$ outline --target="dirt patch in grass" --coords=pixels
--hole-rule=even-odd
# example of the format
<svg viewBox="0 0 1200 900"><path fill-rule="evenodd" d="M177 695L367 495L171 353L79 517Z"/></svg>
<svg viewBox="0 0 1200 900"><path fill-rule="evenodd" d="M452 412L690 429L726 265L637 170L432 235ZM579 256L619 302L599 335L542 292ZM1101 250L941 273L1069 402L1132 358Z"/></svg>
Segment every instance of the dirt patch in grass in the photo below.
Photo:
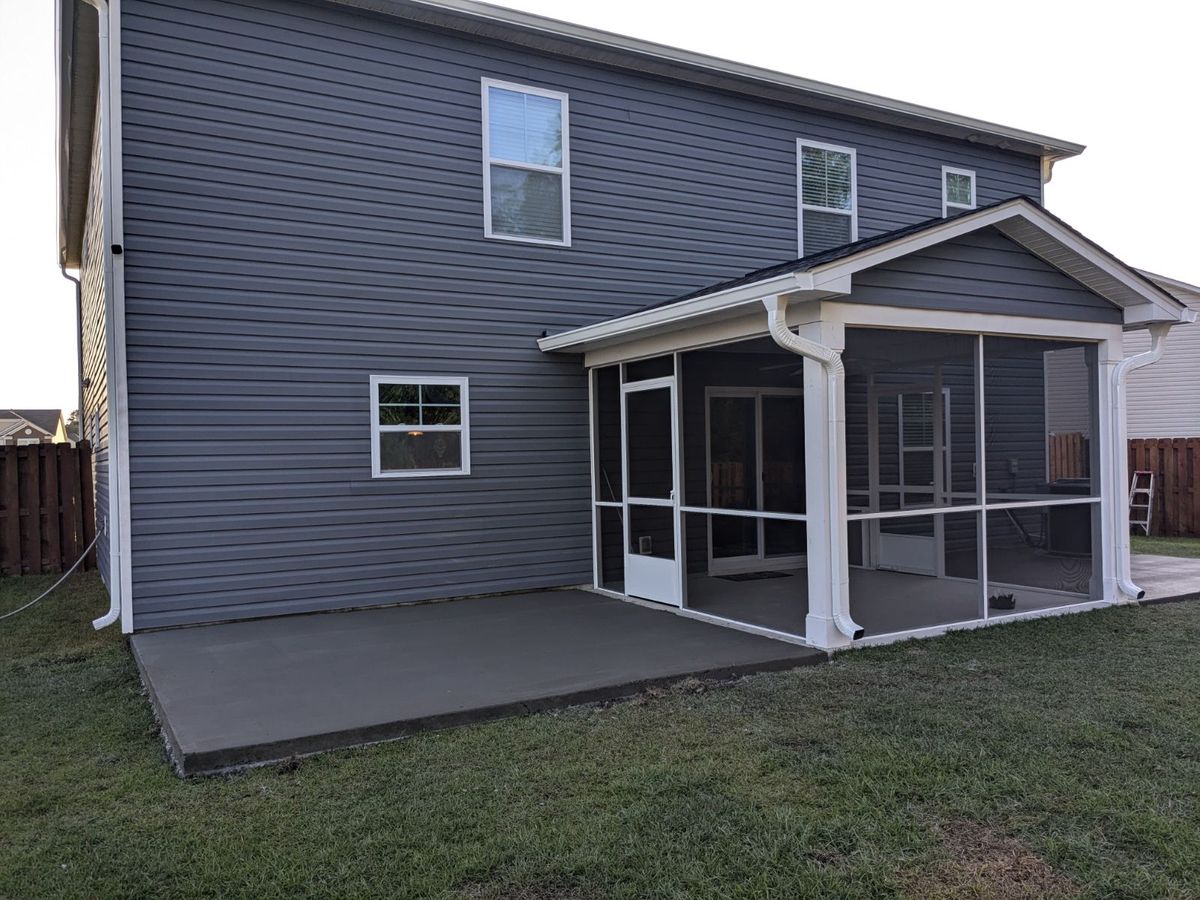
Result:
<svg viewBox="0 0 1200 900"><path fill-rule="evenodd" d="M974 897L1002 900L1023 900L1027 898L1062 898L1078 896L1079 888L1072 880L1057 872L1019 840L973 822L959 821L934 828L946 853L946 859L920 871L910 873L902 881L907 896L924 899Z"/></svg>

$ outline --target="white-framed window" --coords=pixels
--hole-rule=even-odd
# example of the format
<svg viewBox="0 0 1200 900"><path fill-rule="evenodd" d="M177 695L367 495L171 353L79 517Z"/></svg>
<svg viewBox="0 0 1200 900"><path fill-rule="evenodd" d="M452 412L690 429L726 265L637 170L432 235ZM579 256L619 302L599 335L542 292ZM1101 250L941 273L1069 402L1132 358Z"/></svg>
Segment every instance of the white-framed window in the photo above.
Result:
<svg viewBox="0 0 1200 900"><path fill-rule="evenodd" d="M810 255L834 248L857 240L856 150L815 142L800 138L797 143L798 193L798 231L799 257Z"/></svg>
<svg viewBox="0 0 1200 900"><path fill-rule="evenodd" d="M370 379L371 400L372 476L378 478L470 474L468 378L462 377L398 375L372 375Z"/></svg>
<svg viewBox="0 0 1200 900"><path fill-rule="evenodd" d="M485 237L560 246L571 244L568 94L482 78L482 95Z"/></svg>
<svg viewBox="0 0 1200 900"><path fill-rule="evenodd" d="M964 169L942 166L943 217L959 214L976 208L976 176L974 171Z"/></svg>

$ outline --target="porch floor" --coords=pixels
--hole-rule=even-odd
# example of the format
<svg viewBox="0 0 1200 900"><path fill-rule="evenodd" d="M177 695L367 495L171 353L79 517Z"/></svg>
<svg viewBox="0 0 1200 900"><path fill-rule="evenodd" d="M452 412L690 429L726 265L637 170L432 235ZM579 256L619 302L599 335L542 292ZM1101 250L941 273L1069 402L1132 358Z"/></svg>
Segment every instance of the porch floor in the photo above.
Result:
<svg viewBox="0 0 1200 900"><path fill-rule="evenodd" d="M130 642L175 763L182 774L208 773L325 750L391 739L422 731L568 705L629 696L649 686L692 676L727 677L758 671L784 669L824 660L825 653L577 590L564 590L329 614L304 615L135 634Z"/></svg>
<svg viewBox="0 0 1200 900"><path fill-rule="evenodd" d="M850 574L851 613L868 637L978 619L979 597L975 583L888 571L851 568ZM779 574L788 576L738 583L704 575L691 575L688 581L688 603L691 608L733 620L803 635L807 613L807 575L804 569ZM1087 598L1061 595L1030 589L1014 589L1016 608L1012 611L993 615L1018 613L1088 602Z"/></svg>
<svg viewBox="0 0 1200 900"><path fill-rule="evenodd" d="M978 599L974 583L887 571L852 568L850 572L851 614L870 636L973 620L978 617ZM696 610L732 620L803 636L807 611L807 573L803 568L776 573L780 577L740 582L697 573L688 577L688 606ZM1132 580L1146 591L1145 603L1200 596L1200 560L1135 554L1131 557ZM1087 602L1087 597L1058 594L1031 588L1004 588L1015 594L1016 606L1013 611L992 611L994 616L1054 608ZM1023 558L1004 561L1008 571L1036 571L1037 559Z"/></svg>

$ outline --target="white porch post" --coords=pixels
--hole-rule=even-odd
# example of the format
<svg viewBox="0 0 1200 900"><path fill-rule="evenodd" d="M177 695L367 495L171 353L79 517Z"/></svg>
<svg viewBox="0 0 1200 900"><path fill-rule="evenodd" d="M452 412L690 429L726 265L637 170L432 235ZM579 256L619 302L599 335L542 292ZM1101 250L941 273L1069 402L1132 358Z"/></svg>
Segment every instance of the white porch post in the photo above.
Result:
<svg viewBox="0 0 1200 900"><path fill-rule="evenodd" d="M1122 341L1109 339L1096 344L1094 355L1088 352L1089 373L1096 388L1096 403L1092 415L1092 445L1090 451L1090 465L1101 494L1099 516L1093 516L1092 542L1093 554L1100 554L1099 565L1094 565L1091 599L1113 602L1121 599L1118 577L1120 533L1122 526L1128 534L1128 505L1124 486L1127 481L1127 452L1124 445L1123 409L1114 412L1115 370L1123 355Z"/></svg>
<svg viewBox="0 0 1200 900"><path fill-rule="evenodd" d="M829 370L818 361L806 358L804 362L804 398L806 481L808 608L805 639L813 646L829 649L850 646L851 640L838 629L834 620L835 603L848 609L848 563L845 459L831 459L829 427L832 419L839 432L838 446L845 448L845 396L843 379L837 379L834 416L830 416ZM800 325L797 334L840 353L844 348L844 325L819 320ZM830 557L829 544L831 539L837 541L841 548L836 565ZM831 490L840 499L836 505L831 503Z"/></svg>

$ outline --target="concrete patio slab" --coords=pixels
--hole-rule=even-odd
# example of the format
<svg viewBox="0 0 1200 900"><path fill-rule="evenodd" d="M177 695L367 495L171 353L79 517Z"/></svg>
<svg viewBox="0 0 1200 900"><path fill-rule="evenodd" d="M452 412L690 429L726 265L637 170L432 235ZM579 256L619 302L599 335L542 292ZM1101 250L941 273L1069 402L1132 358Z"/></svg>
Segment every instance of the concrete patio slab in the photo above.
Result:
<svg viewBox="0 0 1200 900"><path fill-rule="evenodd" d="M297 616L135 634L130 642L177 769L184 775L210 773L326 750L391 739L423 731L562 706L622 697L688 676L731 677L758 671L785 669L825 660L825 653L574 589L350 612Z"/></svg>
<svg viewBox="0 0 1200 900"><path fill-rule="evenodd" d="M1142 602L1149 603L1200 598L1200 559L1141 554L1133 554L1131 558L1131 573L1133 581L1147 593Z"/></svg>

